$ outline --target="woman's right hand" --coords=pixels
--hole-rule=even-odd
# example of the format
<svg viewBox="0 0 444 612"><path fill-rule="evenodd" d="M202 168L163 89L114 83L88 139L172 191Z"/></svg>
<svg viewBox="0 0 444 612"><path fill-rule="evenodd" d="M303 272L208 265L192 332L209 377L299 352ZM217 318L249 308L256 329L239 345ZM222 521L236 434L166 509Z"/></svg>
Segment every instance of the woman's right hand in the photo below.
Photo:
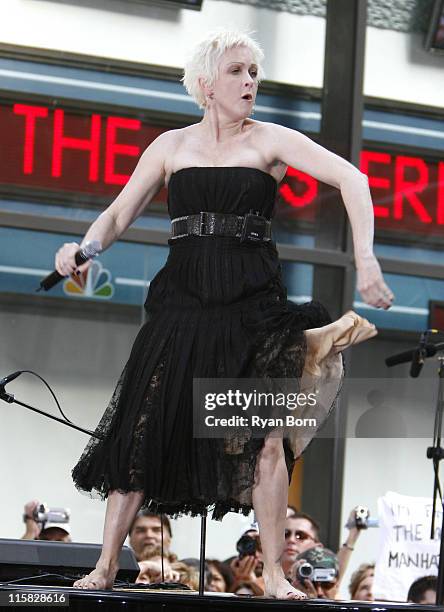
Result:
<svg viewBox="0 0 444 612"><path fill-rule="evenodd" d="M376 308L382 308L387 311L392 305L395 296L385 282L381 271L380 264L373 253L367 256L356 256L357 282L357 288L363 298L364 302Z"/></svg>
<svg viewBox="0 0 444 612"><path fill-rule="evenodd" d="M55 269L63 276L68 276L75 272L81 273L88 269L91 263L91 259L79 266L78 267L75 261L75 255L80 248L78 243L73 242L71 243L65 243L57 252L55 258Z"/></svg>

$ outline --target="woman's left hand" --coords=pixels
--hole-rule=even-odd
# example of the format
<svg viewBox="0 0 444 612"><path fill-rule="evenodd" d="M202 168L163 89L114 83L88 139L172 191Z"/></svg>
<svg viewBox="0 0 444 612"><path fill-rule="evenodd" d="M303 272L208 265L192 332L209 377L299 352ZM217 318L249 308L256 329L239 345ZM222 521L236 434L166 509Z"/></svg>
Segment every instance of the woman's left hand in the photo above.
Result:
<svg viewBox="0 0 444 612"><path fill-rule="evenodd" d="M374 254L368 256L356 258L357 278L357 288L365 302L377 308L382 308L386 310L390 308L394 299L394 294L386 284L383 277L380 266Z"/></svg>

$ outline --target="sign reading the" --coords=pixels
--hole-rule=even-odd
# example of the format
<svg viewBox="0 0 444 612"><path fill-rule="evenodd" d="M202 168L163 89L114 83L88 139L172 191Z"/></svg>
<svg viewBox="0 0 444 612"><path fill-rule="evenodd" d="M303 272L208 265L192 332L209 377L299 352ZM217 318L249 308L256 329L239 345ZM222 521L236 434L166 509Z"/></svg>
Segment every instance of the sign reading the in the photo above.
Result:
<svg viewBox="0 0 444 612"><path fill-rule="evenodd" d="M407 496L388 491L385 496L378 499L378 507L380 534L379 554L376 561L373 591L376 600L406 601L409 588L413 581L420 577L438 574L439 552L441 531L442 512L438 505L435 521L435 528L434 539L430 539L432 500L428 498Z"/></svg>

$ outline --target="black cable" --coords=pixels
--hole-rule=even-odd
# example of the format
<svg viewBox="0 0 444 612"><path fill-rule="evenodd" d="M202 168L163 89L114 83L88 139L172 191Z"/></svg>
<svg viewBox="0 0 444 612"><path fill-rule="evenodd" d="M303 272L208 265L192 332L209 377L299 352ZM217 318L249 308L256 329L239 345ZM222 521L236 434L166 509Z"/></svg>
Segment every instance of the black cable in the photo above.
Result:
<svg viewBox="0 0 444 612"><path fill-rule="evenodd" d="M435 417L433 440L433 445L436 449L441 447L442 423L442 410L439 410ZM439 460L436 456L433 459L433 464L435 475L438 495L442 506L443 500L442 491L440 482L439 473ZM444 402L443 392L442 391L438 399L438 405L442 406Z"/></svg>
<svg viewBox="0 0 444 612"><path fill-rule="evenodd" d="M33 374L43 382L49 390L54 399L59 410L63 418L59 417L17 400L14 395L10 394L5 391L5 385L7 382L2 386L0 386L0 399L5 401L8 403L14 403L65 425L72 428L87 434L92 437L103 440L102 436L97 434L96 431L89 430L75 424L65 416L55 395L48 383L39 375L35 372L30 370L22 370L13 374L29 373Z"/></svg>
<svg viewBox="0 0 444 612"><path fill-rule="evenodd" d="M25 581L32 580L46 577L53 577L62 578L68 581L74 581L79 579L80 577L78 574L74 575L66 575L54 573L45 573L33 576L29 576L16 579L5 582L0 582L0 587L6 587L9 585L22 583L20 582ZM115 580L112 586L119 587L125 587L130 588L148 586L143 584L130 583L129 581L121 580ZM33 586L41 586L48 587L52 585L30 585Z"/></svg>
<svg viewBox="0 0 444 612"><path fill-rule="evenodd" d="M50 392L55 401L56 404L60 412L65 420L71 424L74 425L74 423L67 418L65 414L64 414L58 401L55 394L48 383L44 380L45 379L35 372L30 370L21 370L20 373L28 373L32 374L38 378L43 382Z"/></svg>
<svg viewBox="0 0 444 612"><path fill-rule="evenodd" d="M127 581L119 580L115 580L113 584L113 586L121 587L125 586L126 587L130 587L132 583L131 583Z"/></svg>
<svg viewBox="0 0 444 612"><path fill-rule="evenodd" d="M165 582L164 575L164 551L163 530L163 516L161 512L160 516L161 528L161 583Z"/></svg>
<svg viewBox="0 0 444 612"><path fill-rule="evenodd" d="M431 540L435 538L435 525L437 498L439 498L442 507L443 505L443 495L440 481L439 468L440 461L442 458L441 438L442 434L442 425L444 401L444 391L442 387L442 381L443 363L440 357L439 377L440 382L438 390L437 407L435 415L433 435L433 446L427 449L427 456L432 459L432 463L434 472L434 483L432 503L431 535L430 533Z"/></svg>
<svg viewBox="0 0 444 612"><path fill-rule="evenodd" d="M437 460L433 462L435 472L437 479L437 489L441 504L443 503L443 499L441 486L439 478L439 463Z"/></svg>
<svg viewBox="0 0 444 612"><path fill-rule="evenodd" d="M12 580L5 582L0 582L0 586L6 586L10 584L19 583L23 581L31 580L46 577L55 577L62 578L68 580L75 580L78 576L68 576L60 574L52 573L43 573L45 574L40 574L32 576L23 577L18 579ZM44 585L47 586L49 585Z"/></svg>
<svg viewBox="0 0 444 612"><path fill-rule="evenodd" d="M128 583L128 588L132 589L149 590L192 590L188 585L178 582L162 582L160 583L151 583L147 584L143 583ZM119 586L118 584L114 586Z"/></svg>

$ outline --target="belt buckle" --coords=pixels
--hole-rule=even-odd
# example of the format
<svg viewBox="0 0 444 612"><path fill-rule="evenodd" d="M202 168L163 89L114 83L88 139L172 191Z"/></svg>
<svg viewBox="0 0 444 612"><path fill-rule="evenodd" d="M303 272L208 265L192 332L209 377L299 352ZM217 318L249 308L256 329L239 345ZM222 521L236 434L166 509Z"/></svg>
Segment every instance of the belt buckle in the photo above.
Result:
<svg viewBox="0 0 444 612"><path fill-rule="evenodd" d="M207 213L207 211L200 211L199 216L199 231L198 236L206 235L206 228L207 230L206 223L207 221L205 216Z"/></svg>
<svg viewBox="0 0 444 612"><path fill-rule="evenodd" d="M266 218L260 215L258 211L254 211L250 210L244 217L241 230L240 242L250 241L255 242L262 241L266 235L267 222Z"/></svg>

